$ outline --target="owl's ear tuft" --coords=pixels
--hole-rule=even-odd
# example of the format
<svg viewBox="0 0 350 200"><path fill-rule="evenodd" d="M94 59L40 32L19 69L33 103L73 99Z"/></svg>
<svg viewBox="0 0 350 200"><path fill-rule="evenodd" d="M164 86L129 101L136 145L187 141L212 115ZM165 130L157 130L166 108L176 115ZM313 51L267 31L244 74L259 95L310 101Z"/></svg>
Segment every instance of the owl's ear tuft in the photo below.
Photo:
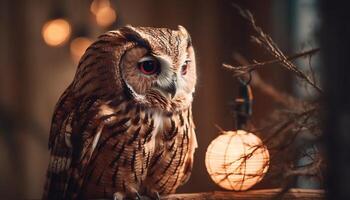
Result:
<svg viewBox="0 0 350 200"><path fill-rule="evenodd" d="M186 36L189 35L187 29L186 31L186 27L185 29L182 25L178 25L178 29L180 33L182 36Z"/></svg>
<svg viewBox="0 0 350 200"><path fill-rule="evenodd" d="M180 34L182 35L180 36L186 37L188 41L188 46L191 46L192 45L192 41L190 35L187 30L186 28L181 25L178 25L178 29Z"/></svg>
<svg viewBox="0 0 350 200"><path fill-rule="evenodd" d="M131 26L133 25L127 24L124 28L132 30L136 32L135 27Z"/></svg>
<svg viewBox="0 0 350 200"><path fill-rule="evenodd" d="M130 25L127 25L118 29L127 37L129 35L134 35L138 37L142 37L141 36L138 32L136 28Z"/></svg>

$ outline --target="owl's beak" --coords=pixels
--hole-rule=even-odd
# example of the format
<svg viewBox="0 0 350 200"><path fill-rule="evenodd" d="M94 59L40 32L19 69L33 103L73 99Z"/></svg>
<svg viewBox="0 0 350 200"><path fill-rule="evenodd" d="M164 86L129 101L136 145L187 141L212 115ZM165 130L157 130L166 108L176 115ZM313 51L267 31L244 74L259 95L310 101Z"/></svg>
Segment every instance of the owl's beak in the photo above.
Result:
<svg viewBox="0 0 350 200"><path fill-rule="evenodd" d="M177 90L178 84L177 75L175 71L169 70L173 67L171 67L172 63L171 59L167 57L157 56L155 56L159 61L161 65L162 69L162 71L159 80L157 81L158 89L162 90L160 91L167 94L164 95L168 95L168 97L172 99L175 97Z"/></svg>
<svg viewBox="0 0 350 200"><path fill-rule="evenodd" d="M170 94L171 98L174 98L175 95L177 90L177 78L178 77L174 76L172 82L166 87L162 89L169 94Z"/></svg>

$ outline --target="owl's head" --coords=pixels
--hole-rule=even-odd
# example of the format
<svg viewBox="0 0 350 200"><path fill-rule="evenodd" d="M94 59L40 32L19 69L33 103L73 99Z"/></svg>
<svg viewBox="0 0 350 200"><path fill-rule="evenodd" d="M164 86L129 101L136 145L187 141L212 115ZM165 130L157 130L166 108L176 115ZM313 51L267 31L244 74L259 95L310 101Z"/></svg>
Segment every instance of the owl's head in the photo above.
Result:
<svg viewBox="0 0 350 200"><path fill-rule="evenodd" d="M196 67L194 51L190 36L184 27L180 26L175 30L164 28L138 27L127 26L117 30L108 32L100 37L85 53L80 62L76 78L82 79L82 73L88 74L85 68L89 67L89 63L93 63L98 66L100 60L100 71L104 72L103 79L99 78L94 82L90 83L90 91L97 88L108 90L108 92L122 92L137 103L149 107L157 108L168 111L173 111L185 109L191 104L196 82ZM101 73L95 69L95 73Z"/></svg>

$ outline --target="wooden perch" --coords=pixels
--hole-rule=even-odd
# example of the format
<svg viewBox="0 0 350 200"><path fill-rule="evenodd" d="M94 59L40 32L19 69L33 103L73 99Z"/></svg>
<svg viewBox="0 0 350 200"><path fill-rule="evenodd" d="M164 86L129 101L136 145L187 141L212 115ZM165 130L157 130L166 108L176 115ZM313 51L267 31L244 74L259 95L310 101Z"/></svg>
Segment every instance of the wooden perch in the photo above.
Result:
<svg viewBox="0 0 350 200"><path fill-rule="evenodd" d="M291 189L287 192L281 197L279 196L281 189L263 189L259 190L253 190L240 192L218 191L210 192L196 193L174 194L169 195L165 196L162 196L161 200L193 200L200 199L221 200L238 199L251 200L274 199L286 199L290 200L294 199L303 200L322 200L326 199L324 190L306 189Z"/></svg>

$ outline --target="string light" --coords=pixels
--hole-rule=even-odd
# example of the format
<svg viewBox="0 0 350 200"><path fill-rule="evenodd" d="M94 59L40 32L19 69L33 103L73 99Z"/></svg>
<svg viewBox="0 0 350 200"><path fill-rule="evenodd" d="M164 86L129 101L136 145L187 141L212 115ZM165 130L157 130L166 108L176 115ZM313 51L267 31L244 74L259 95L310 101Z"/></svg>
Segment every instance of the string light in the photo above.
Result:
<svg viewBox="0 0 350 200"><path fill-rule="evenodd" d="M42 30L42 36L46 44L47 44L51 46L60 46L64 44L69 39L71 32L71 27L68 21L64 19L60 18L58 19L54 19L47 22L43 25Z"/></svg>

